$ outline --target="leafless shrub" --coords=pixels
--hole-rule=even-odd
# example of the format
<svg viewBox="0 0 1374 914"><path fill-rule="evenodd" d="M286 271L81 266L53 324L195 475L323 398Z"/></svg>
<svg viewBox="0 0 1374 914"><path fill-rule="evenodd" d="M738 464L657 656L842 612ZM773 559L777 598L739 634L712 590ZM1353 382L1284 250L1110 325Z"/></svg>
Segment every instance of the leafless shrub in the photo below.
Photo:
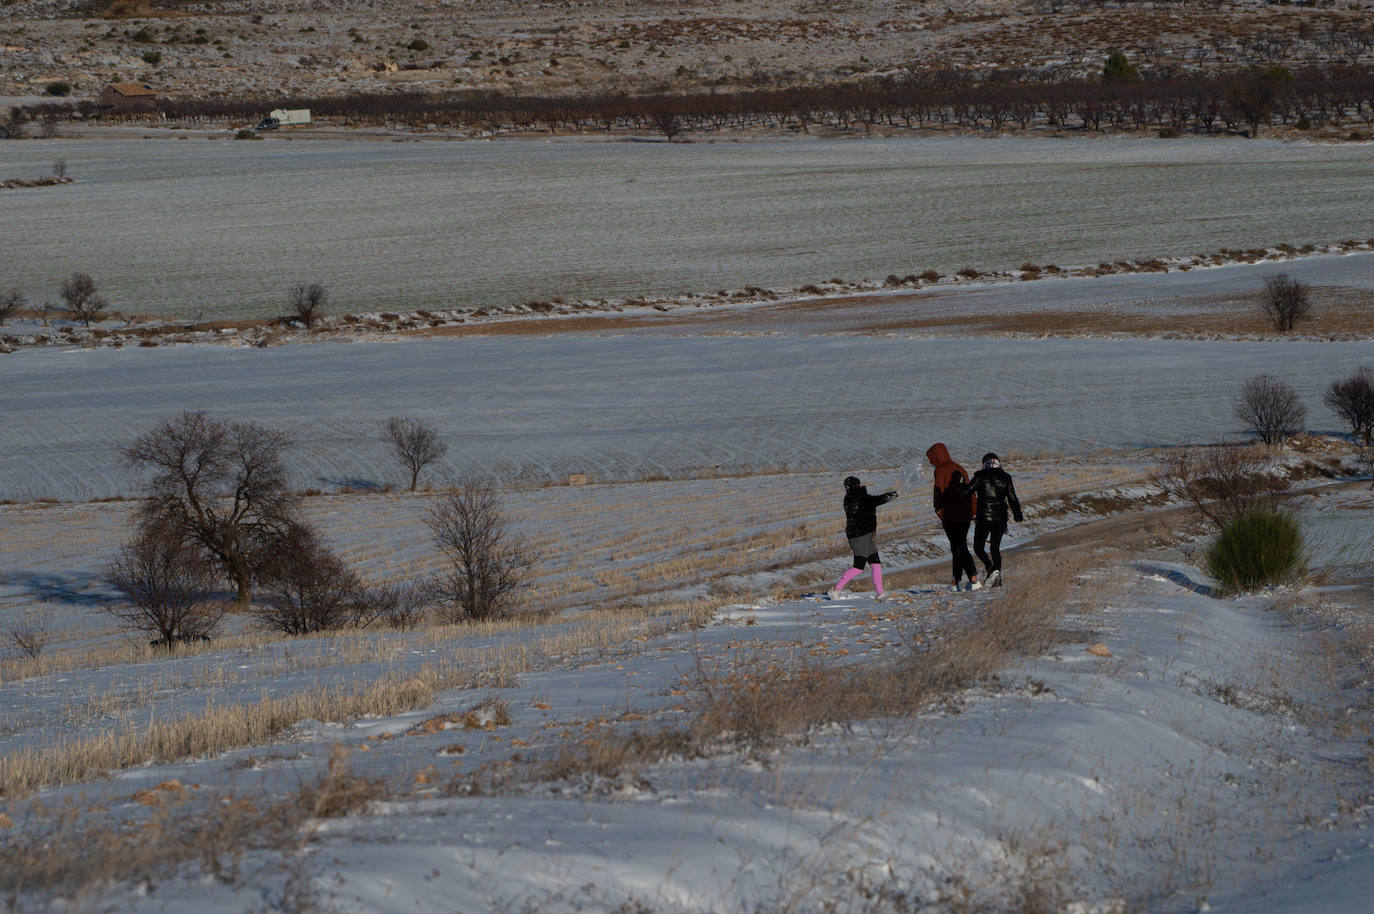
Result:
<svg viewBox="0 0 1374 914"><path fill-rule="evenodd" d="M260 623L271 630L294 635L341 628L358 621L363 589L355 573L336 555L327 548L310 528L302 524L296 524L274 542L258 573L263 595L252 611Z"/></svg>
<svg viewBox="0 0 1374 914"><path fill-rule="evenodd" d="M1308 286L1300 281L1291 279L1286 273L1265 279L1261 303L1262 311L1276 329L1281 332L1291 331L1299 320L1306 318L1311 313L1311 304Z"/></svg>
<svg viewBox="0 0 1374 914"><path fill-rule="evenodd" d="M1261 374L1247 380L1242 387L1240 397L1234 407L1236 416L1266 444L1272 446L1280 444L1290 436L1301 431L1306 417L1306 410L1295 391L1281 380L1267 374Z"/></svg>
<svg viewBox="0 0 1374 914"><path fill-rule="evenodd" d="M420 472L429 464L443 457L447 450L447 444L439 439L437 432L433 426L421 420L402 417L392 417L386 420L384 427L385 437L391 447L396 458L410 473L410 491L416 490Z"/></svg>
<svg viewBox="0 0 1374 914"><path fill-rule="evenodd" d="M444 496L430 511L427 520L435 541L447 561L447 570L435 581L435 591L444 602L443 614L451 620L499 618L512 612L512 598L524 581L527 563L526 549L523 544L509 536L499 498L488 484L467 480Z"/></svg>
<svg viewBox="0 0 1374 914"><path fill-rule="evenodd" d="M416 628L423 620L427 607L434 598L430 589L414 584L386 584L365 589L360 597L358 621L360 625L376 625L405 630Z"/></svg>
<svg viewBox="0 0 1374 914"><path fill-rule="evenodd" d="M107 606L107 611L135 630L154 636L154 643L173 649L178 643L210 637L217 630L222 614L222 606L211 601L215 580L214 565L202 547L187 536L183 528L161 523L152 518L141 524L133 539L124 544L106 571L108 579L122 593L124 601Z"/></svg>
<svg viewBox="0 0 1374 914"><path fill-rule="evenodd" d="M1354 375L1332 382L1324 397L1325 405L1347 422L1354 436L1358 437L1364 446L1369 447L1374 429L1374 370L1362 365Z"/></svg>
<svg viewBox="0 0 1374 914"><path fill-rule="evenodd" d="M1170 453L1151 475L1152 482L1168 495L1188 502L1205 518L1220 529L1228 521L1252 508L1273 504L1288 488L1288 481L1267 471L1263 452L1243 445L1223 445L1218 447L1179 450Z"/></svg>
<svg viewBox="0 0 1374 914"><path fill-rule="evenodd" d="M8 633L10 642L21 655L30 659L38 659L50 641L51 635L47 629L35 623L25 622L11 627Z"/></svg>
<svg viewBox="0 0 1374 914"><path fill-rule="evenodd" d="M100 320L108 306L108 301L98 293L92 277L88 274L76 271L61 285L61 295L69 311L87 327L91 322Z"/></svg>
<svg viewBox="0 0 1374 914"><path fill-rule="evenodd" d="M328 292L325 286L319 283L297 284L289 290L289 302L296 317L300 319L307 329L312 328L317 320L323 313L328 304Z"/></svg>
<svg viewBox="0 0 1374 914"><path fill-rule="evenodd" d="M23 293L17 290L12 290L0 295L0 325L4 324L12 315L26 308L27 302Z"/></svg>
<svg viewBox="0 0 1374 914"><path fill-rule="evenodd" d="M65 159L59 158L53 164L52 169L52 173L54 177L60 180L66 180L68 176L68 164Z"/></svg>
<svg viewBox="0 0 1374 914"><path fill-rule="evenodd" d="M286 436L255 423L218 421L202 411L188 411L173 419L165 420L130 444L122 453L128 464L148 468L154 473L141 514L146 522L184 531L185 537L196 542L216 560L236 589L239 609L247 609L251 601L254 576L270 544L288 533L296 521L298 498L288 490L282 457L290 442Z"/></svg>

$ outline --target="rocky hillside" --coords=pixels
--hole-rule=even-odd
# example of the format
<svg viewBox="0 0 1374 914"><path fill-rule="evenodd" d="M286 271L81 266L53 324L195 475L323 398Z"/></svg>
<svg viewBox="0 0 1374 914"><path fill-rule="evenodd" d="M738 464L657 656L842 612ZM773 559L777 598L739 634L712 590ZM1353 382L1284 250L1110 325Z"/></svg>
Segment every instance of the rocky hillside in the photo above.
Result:
<svg viewBox="0 0 1374 914"><path fill-rule="evenodd" d="M953 69L1062 78L1100 73L1105 56L1120 49L1142 74L1374 62L1374 0L1314 0L1309 4L1235 0L1197 2L1076 0L541 0L208 0L0 0L0 96L41 96L52 83L67 83L74 98L94 96L109 81L137 81L176 96L332 94L356 91L494 89L535 93L589 93L815 83L868 75Z"/></svg>

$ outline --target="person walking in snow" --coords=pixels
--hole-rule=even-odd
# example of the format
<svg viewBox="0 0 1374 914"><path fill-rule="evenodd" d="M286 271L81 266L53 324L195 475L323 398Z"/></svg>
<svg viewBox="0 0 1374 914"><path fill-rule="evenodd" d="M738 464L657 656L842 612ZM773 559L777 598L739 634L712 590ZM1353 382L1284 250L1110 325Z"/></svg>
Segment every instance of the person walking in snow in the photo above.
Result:
<svg viewBox="0 0 1374 914"><path fill-rule="evenodd" d="M853 553L853 566L845 572L833 589L828 592L830 599L837 599L846 585L861 573L866 565L870 566L876 598L882 600L884 593L880 560L875 540L876 528L876 507L898 497L899 492L891 491L878 495L870 495L857 476L849 476L844 480L845 492L843 503L846 519L845 533Z"/></svg>
<svg viewBox="0 0 1374 914"><path fill-rule="evenodd" d="M1012 478L1002 467L997 455L991 452L983 456L982 467L962 489L977 498L973 549L987 572L985 582L988 587L1002 587L1000 542L1007 530L1009 510L1016 523L1023 522L1022 510L1014 489ZM990 548L990 555L984 548L985 542Z"/></svg>
<svg viewBox="0 0 1374 914"><path fill-rule="evenodd" d="M967 487L971 481L964 468L952 460L944 443L936 443L925 453L934 470L934 485L933 502L935 511L950 544L953 566L953 591L961 590L961 581L966 575L972 590L981 590L973 557L967 543L969 528L973 518L976 500Z"/></svg>

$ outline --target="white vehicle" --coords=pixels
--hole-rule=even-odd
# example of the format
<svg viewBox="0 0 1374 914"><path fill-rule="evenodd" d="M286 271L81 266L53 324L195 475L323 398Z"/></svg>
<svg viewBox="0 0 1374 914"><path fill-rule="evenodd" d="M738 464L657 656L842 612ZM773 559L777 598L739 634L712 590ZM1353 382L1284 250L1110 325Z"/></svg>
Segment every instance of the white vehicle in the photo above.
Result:
<svg viewBox="0 0 1374 914"><path fill-rule="evenodd" d="M311 123L310 109L283 109L279 108L272 111L256 125L256 130L268 130L286 126L296 126L307 125Z"/></svg>

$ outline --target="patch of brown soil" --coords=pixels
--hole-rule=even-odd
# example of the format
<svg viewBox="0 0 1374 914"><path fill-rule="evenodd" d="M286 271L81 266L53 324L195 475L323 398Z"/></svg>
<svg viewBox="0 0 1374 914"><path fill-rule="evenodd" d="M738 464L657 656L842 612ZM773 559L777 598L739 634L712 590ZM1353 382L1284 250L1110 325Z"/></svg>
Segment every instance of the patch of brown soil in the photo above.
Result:
<svg viewBox="0 0 1374 914"><path fill-rule="evenodd" d="M1135 313L1119 307L1101 311L1044 311L979 315L953 311L936 316L875 322L861 329L875 332L948 329L971 333L998 334L1012 333L1045 336L1096 335L1108 334L1206 336L1229 335L1283 337L1259 314L1257 304L1251 304L1226 310L1195 310ZM1294 335L1332 337L1374 335L1374 293L1348 290L1347 300L1319 307L1310 318L1300 323Z"/></svg>
<svg viewBox="0 0 1374 914"><path fill-rule="evenodd" d="M490 323L419 328L411 331L401 331L404 335L437 338L518 335L549 335L579 332L598 332L617 331L661 325L674 322L672 318L657 316L636 316L612 315L601 317L534 318L499 321Z"/></svg>

